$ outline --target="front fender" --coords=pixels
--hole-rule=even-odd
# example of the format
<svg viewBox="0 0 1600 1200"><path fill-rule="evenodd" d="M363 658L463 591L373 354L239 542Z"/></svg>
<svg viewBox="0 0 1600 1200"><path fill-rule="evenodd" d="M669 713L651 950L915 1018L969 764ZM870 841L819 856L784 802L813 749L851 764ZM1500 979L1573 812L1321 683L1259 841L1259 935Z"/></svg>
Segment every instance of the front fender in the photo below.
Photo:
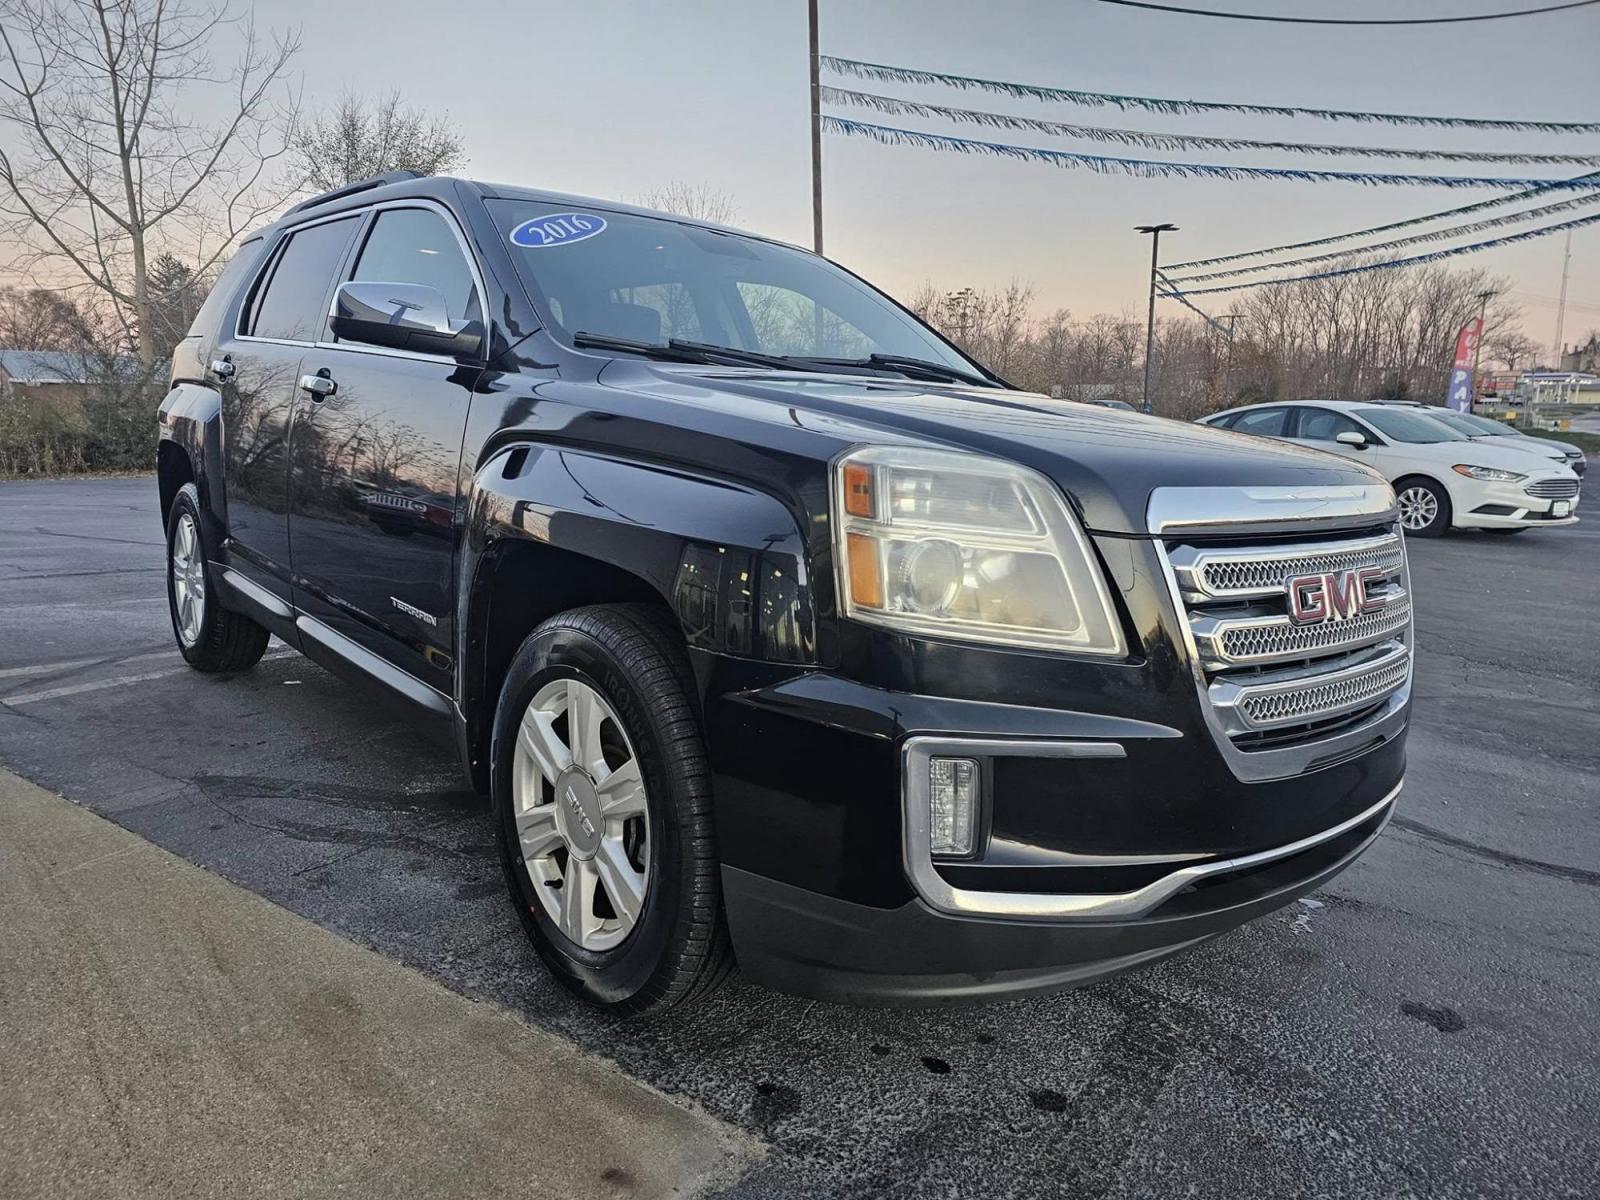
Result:
<svg viewBox="0 0 1600 1200"><path fill-rule="evenodd" d="M173 445L187 456L201 500L204 516L214 523L212 545L220 545L222 532L228 528L223 466L222 398L215 389L192 383L179 383L172 387L158 409L159 438L162 443Z"/></svg>

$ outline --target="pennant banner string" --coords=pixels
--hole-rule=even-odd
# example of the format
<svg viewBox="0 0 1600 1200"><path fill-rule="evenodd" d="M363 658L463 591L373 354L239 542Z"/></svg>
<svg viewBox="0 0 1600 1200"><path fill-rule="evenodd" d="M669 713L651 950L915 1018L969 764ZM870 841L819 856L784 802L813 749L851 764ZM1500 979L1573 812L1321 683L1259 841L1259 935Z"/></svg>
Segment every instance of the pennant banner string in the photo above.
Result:
<svg viewBox="0 0 1600 1200"><path fill-rule="evenodd" d="M1080 168L1103 174L1117 174L1148 178L1164 177L1242 179L1284 179L1315 182L1346 182L1372 186L1428 186L1452 188L1580 188L1592 185L1583 180L1558 181L1518 178L1345 171L1320 168L1277 168L1135 159L985 141L862 122L825 114L821 118L822 127L830 132L867 138L889 145L909 145L930 149L1045 163L1067 169Z"/></svg>
<svg viewBox="0 0 1600 1200"><path fill-rule="evenodd" d="M1165 298L1180 299L1186 296L1222 293L1255 288L1346 276L1378 270L1406 267L1520 242L1600 222L1600 213L1503 237L1406 258L1356 266L1313 274L1194 289L1176 289L1157 293Z"/></svg>
<svg viewBox="0 0 1600 1200"><path fill-rule="evenodd" d="M967 90L982 90L1018 98L1069 103L1081 106L1133 109L1176 115L1216 112L1435 127L1518 130L1553 133L1600 133L1600 122L1564 122L1503 118L1478 118L1323 109L1311 107L1154 98L1027 84L917 69L826 55L819 57L822 65L837 74L883 82L945 86Z"/></svg>
<svg viewBox="0 0 1600 1200"><path fill-rule="evenodd" d="M1383 242L1286 260L1232 268L1201 274L1175 277L1172 282L1176 285L1226 278L1388 251L1408 246L1440 241L1497 227L1514 222L1573 210L1600 200L1600 192L1594 192L1587 195L1521 212ZM1162 268L1165 273L1173 268Z"/></svg>
<svg viewBox="0 0 1600 1200"><path fill-rule="evenodd" d="M1352 232L1256 250L1166 265L1165 270L1182 270L1334 244L1340 242L1401 229L1520 202L1569 185L1590 186L1600 185L1600 172L1595 172L1553 185L1543 185L1513 194L1498 197L1455 208ZM1502 219L1506 224L1520 219L1520 214L1508 214Z"/></svg>
<svg viewBox="0 0 1600 1200"><path fill-rule="evenodd" d="M1178 300L1183 306L1191 310L1209 325L1225 336L1231 341L1234 333L1231 328L1224 327L1220 322L1203 311L1187 299L1186 295L1176 289L1171 280L1167 279L1163 273L1158 270L1156 274L1160 283L1174 290L1160 294L1165 297Z"/></svg>
<svg viewBox="0 0 1600 1200"><path fill-rule="evenodd" d="M1600 151L1591 154L1423 149L1271 141L1203 135L1172 134L1084 125L930 104L872 93L822 86L819 98L825 103L866 108L889 115L938 118L993 128L1026 130L1168 151L1176 150L1279 151L1310 154L1462 162L1501 162L1531 164L1600 164Z"/></svg>

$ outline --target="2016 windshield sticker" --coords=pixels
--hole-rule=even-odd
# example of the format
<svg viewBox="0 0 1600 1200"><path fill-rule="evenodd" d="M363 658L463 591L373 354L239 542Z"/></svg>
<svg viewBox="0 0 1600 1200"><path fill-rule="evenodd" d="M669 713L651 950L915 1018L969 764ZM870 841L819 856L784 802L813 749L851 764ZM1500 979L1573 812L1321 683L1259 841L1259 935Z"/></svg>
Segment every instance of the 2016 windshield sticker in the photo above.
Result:
<svg viewBox="0 0 1600 1200"><path fill-rule="evenodd" d="M519 224L509 234L510 241L515 245L527 248L545 248L564 245L590 238L602 233L608 227L605 218L596 215L569 212L548 214L530 219Z"/></svg>

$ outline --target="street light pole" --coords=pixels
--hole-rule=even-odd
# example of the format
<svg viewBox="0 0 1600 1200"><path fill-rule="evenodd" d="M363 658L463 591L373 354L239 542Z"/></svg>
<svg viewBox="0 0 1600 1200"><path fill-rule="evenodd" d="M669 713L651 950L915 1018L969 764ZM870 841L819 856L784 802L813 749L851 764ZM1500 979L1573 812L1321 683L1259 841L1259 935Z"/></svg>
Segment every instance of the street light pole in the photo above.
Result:
<svg viewBox="0 0 1600 1200"><path fill-rule="evenodd" d="M820 87L820 67L818 13L818 0L808 0L809 42L810 110L813 228L815 254L823 255L823 240Z"/></svg>
<svg viewBox="0 0 1600 1200"><path fill-rule="evenodd" d="M1178 226L1168 223L1135 227L1138 232L1150 234L1152 239L1151 269L1149 283L1146 350L1144 364L1143 395L1142 411L1146 414L1152 413L1150 393L1156 285L1159 257L1159 235L1165 231L1177 231Z"/></svg>
<svg viewBox="0 0 1600 1200"><path fill-rule="evenodd" d="M1486 306L1489 299L1498 294L1496 290L1491 289L1477 293L1480 304L1478 335L1474 342L1471 391L1469 397L1468 412L1470 412L1474 401L1481 388L1478 372L1482 343L1484 339Z"/></svg>

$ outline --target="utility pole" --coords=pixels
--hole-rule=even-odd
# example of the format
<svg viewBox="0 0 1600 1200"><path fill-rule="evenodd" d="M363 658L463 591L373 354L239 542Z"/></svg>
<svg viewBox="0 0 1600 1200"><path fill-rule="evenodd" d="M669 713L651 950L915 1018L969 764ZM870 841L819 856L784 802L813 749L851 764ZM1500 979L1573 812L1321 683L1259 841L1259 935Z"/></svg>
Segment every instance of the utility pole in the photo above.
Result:
<svg viewBox="0 0 1600 1200"><path fill-rule="evenodd" d="M810 110L812 197L814 248L815 254L822 255L824 251L823 240L820 87L820 66L818 12L818 0L808 0L809 37Z"/></svg>
<svg viewBox="0 0 1600 1200"><path fill-rule="evenodd" d="M1478 335L1474 342L1471 391L1468 409L1470 411L1480 387L1478 373L1481 348L1485 332L1485 317L1487 301L1498 293L1491 289L1477 293L1480 303Z"/></svg>
<svg viewBox="0 0 1600 1200"><path fill-rule="evenodd" d="M1221 316L1227 323L1228 329L1220 391L1222 401L1226 404L1233 354L1235 323L1240 314L1231 311Z"/></svg>
<svg viewBox="0 0 1600 1200"><path fill-rule="evenodd" d="M1564 320L1571 252L1571 230L1566 233L1563 268L1559 296L1555 336L1554 360L1551 365L1554 370L1561 371L1564 348Z"/></svg>
<svg viewBox="0 0 1600 1200"><path fill-rule="evenodd" d="M1144 364L1143 395L1142 411L1146 414L1152 413L1150 392L1156 287L1159 257L1159 239L1162 232L1177 231L1178 226L1168 223L1135 227L1138 232L1152 235L1151 269L1149 283L1146 350Z"/></svg>

